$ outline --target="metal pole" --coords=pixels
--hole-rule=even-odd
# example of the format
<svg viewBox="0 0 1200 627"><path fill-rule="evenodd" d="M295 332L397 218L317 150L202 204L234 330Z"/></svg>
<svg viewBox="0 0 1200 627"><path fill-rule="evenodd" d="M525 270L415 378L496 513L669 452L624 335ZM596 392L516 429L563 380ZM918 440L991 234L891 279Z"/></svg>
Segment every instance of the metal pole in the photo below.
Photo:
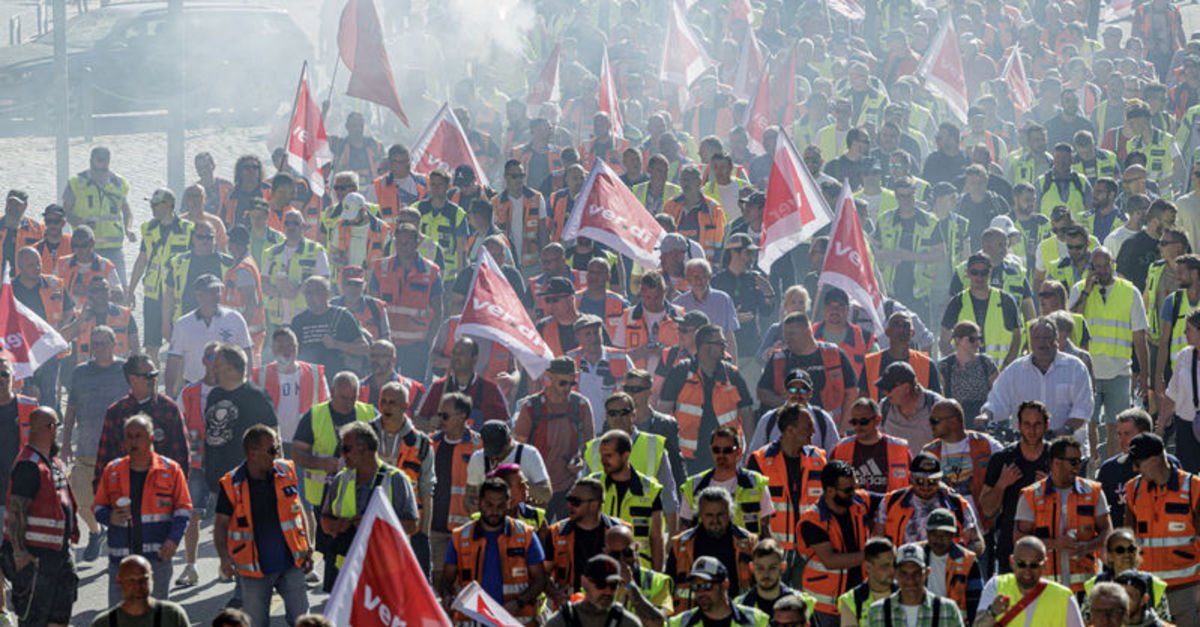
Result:
<svg viewBox="0 0 1200 627"><path fill-rule="evenodd" d="M185 176L185 118L184 114L185 102L184 94L185 56L184 52L186 36L183 25L183 0L168 0L168 22L173 26L170 30L174 38L173 54L174 62L170 79L172 87L172 95L169 99L167 121L167 186L182 196Z"/></svg>
<svg viewBox="0 0 1200 627"><path fill-rule="evenodd" d="M53 99L56 104L55 121L56 176L57 190L65 190L70 176L69 153L70 101L66 44L67 0L53 0L53 19L54 29L53 38L54 60L54 82L53 93L57 96Z"/></svg>

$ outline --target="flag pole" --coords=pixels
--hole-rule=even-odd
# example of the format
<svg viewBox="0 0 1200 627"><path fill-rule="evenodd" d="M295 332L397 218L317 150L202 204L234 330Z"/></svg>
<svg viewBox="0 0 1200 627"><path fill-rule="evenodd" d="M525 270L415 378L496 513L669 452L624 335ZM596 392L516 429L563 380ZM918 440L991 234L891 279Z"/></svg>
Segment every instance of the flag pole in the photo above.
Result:
<svg viewBox="0 0 1200 627"><path fill-rule="evenodd" d="M335 57L335 66L331 76L331 81L327 98L321 105L322 117L327 117L328 111L330 108L333 94L336 83L336 77L341 64L340 55Z"/></svg>
<svg viewBox="0 0 1200 627"><path fill-rule="evenodd" d="M293 107L289 116L289 123L294 118L298 104L307 69L307 59L302 64L302 68L300 76L299 76L293 100ZM289 128L288 132L291 133L293 130Z"/></svg>

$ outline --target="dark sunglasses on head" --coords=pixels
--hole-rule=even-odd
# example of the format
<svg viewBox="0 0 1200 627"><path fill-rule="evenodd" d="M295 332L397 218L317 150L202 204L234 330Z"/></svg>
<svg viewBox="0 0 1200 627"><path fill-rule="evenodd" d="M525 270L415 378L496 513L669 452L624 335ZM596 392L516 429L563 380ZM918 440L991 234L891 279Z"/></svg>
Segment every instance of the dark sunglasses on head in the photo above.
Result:
<svg viewBox="0 0 1200 627"><path fill-rule="evenodd" d="M627 416L633 413L633 410L625 408L626 409L607 410L606 413L608 417L622 417Z"/></svg>

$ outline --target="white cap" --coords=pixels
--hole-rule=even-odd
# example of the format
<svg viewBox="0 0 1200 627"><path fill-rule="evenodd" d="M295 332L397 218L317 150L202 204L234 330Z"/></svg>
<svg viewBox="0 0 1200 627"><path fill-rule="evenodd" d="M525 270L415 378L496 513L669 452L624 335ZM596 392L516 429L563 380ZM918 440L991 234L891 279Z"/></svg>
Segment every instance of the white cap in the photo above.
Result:
<svg viewBox="0 0 1200 627"><path fill-rule="evenodd" d="M360 193L356 192L352 192L343 199L341 204L343 208L342 217L348 219L353 219L357 218L359 212L366 204L366 198Z"/></svg>

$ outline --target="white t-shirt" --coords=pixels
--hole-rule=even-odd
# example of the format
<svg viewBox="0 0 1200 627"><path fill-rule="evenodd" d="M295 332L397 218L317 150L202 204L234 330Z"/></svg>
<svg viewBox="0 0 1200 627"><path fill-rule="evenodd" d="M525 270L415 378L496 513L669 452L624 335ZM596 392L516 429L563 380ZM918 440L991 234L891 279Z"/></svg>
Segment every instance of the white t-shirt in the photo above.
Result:
<svg viewBox="0 0 1200 627"><path fill-rule="evenodd" d="M370 221L365 221L361 224L357 225L351 225L350 230L350 241L349 250L344 251L347 256L347 261L346 266L360 266L364 263L367 253L367 247L370 225Z"/></svg>
<svg viewBox="0 0 1200 627"><path fill-rule="evenodd" d="M1103 244L1111 253L1114 259L1118 256L1121 248L1126 241L1138 233L1123 226L1122 227L1113 229L1104 240Z"/></svg>
<svg viewBox="0 0 1200 627"><path fill-rule="evenodd" d="M204 347L211 341L220 341L234 344L250 352L252 346L246 322L239 312L223 306L218 306L218 312L208 323L198 317L196 309L183 316L175 323L170 341L169 355L183 358L183 376L186 383L202 380L205 374L203 361Z"/></svg>
<svg viewBox="0 0 1200 627"><path fill-rule="evenodd" d="M921 606L917 605L910 605L900 604L900 607L903 609L905 617L906 627L919 627L918 622L918 617Z"/></svg>
<svg viewBox="0 0 1200 627"><path fill-rule="evenodd" d="M927 579L926 586L928 590L939 596L947 596L946 585L946 570L948 554L940 557L936 555L930 550L927 554L930 573Z"/></svg>
<svg viewBox="0 0 1200 627"><path fill-rule="evenodd" d="M736 219L741 216L741 211L738 203L740 187L736 180L731 179L731 183L724 185L718 185L717 189L719 197L718 199L727 216L727 220L730 224Z"/></svg>
<svg viewBox="0 0 1200 627"><path fill-rule="evenodd" d="M774 510L769 491L764 491L760 500L760 519L774 514ZM724 489L732 498L736 489L736 474L733 478L724 481L712 480L707 487L718 487ZM692 504L681 498L679 505L679 515L681 519L690 520L696 517L692 509Z"/></svg>
<svg viewBox="0 0 1200 627"><path fill-rule="evenodd" d="M549 477L542 457L535 447L514 442L513 448L500 464L517 463L529 484L549 483ZM481 486L486 476L484 451L481 449L474 452L468 462L468 469L467 486Z"/></svg>
<svg viewBox="0 0 1200 627"><path fill-rule="evenodd" d="M276 409L278 424L282 441L288 443L292 441L300 419L299 408L300 382L299 367L294 372L290 373L277 372L279 383L279 400Z"/></svg>

